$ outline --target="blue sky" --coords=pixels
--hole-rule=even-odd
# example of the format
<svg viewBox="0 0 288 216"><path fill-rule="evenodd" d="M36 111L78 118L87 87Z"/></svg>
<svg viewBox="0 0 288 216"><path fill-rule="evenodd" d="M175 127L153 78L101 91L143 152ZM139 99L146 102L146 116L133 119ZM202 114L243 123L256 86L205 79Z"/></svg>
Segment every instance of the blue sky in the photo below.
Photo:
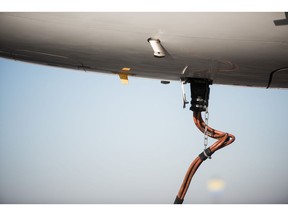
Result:
<svg viewBox="0 0 288 216"><path fill-rule="evenodd" d="M161 85L159 80L136 78L130 78L128 86L122 85L118 76L48 67L8 60L0 58L0 203L173 203L187 169L191 162L203 149L203 136L196 128L193 122L192 113L188 108L182 109L180 82L173 82L169 85ZM209 124L214 128L234 134L237 139L232 145L218 151L213 156L212 160L205 161L197 171L192 181L184 203L288 203L288 178L287 120L288 90L237 87L233 86L211 85L209 108L210 115ZM220 178L226 185L218 195L207 190L207 182L214 178ZM185 87L190 100L189 86ZM213 143L213 139L209 139L209 144Z"/></svg>

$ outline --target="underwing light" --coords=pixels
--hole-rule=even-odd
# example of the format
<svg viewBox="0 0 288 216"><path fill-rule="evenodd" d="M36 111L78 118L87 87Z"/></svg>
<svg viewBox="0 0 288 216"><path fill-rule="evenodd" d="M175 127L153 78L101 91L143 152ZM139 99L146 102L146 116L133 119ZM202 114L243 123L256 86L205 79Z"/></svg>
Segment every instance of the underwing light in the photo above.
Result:
<svg viewBox="0 0 288 216"><path fill-rule="evenodd" d="M150 44L154 52L154 57L162 58L165 57L165 53L164 49L161 44L160 40L158 39L149 38L148 41Z"/></svg>

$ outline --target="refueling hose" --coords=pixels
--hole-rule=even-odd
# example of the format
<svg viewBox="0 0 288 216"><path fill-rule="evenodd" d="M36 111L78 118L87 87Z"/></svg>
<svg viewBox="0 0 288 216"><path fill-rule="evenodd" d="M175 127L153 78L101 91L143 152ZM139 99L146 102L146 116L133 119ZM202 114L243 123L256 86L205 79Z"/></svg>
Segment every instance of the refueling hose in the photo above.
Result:
<svg viewBox="0 0 288 216"><path fill-rule="evenodd" d="M202 118L201 113L200 111L193 111L193 118L194 122L198 128L202 133L205 133L205 129L206 129L206 133L208 136L217 140L214 144L207 148L201 153L196 157L189 167L184 178L181 186L174 202L174 204L182 204L184 200L185 196L187 192L192 179L195 173L199 167L202 163L204 161L208 158L218 150L233 143L235 139L234 135L216 130L206 125Z"/></svg>

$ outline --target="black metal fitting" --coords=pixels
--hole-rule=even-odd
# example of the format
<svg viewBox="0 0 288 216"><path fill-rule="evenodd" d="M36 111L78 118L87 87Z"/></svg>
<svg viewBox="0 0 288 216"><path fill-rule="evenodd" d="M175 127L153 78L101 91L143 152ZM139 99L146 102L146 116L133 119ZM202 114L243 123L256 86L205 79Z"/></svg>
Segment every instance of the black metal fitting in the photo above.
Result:
<svg viewBox="0 0 288 216"><path fill-rule="evenodd" d="M206 109L208 106L209 96L210 90L209 85L211 85L213 81L206 79L192 78L194 79L189 79L188 82L190 83L191 97L191 105L190 110L193 111L201 112L206 111Z"/></svg>
<svg viewBox="0 0 288 216"><path fill-rule="evenodd" d="M184 200L179 198L177 195L175 200L174 203L175 204L182 204Z"/></svg>

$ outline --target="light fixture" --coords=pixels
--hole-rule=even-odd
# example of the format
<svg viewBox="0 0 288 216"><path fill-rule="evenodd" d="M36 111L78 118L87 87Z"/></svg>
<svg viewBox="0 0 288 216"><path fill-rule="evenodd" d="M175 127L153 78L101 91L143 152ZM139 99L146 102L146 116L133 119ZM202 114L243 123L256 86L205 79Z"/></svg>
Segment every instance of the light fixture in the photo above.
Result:
<svg viewBox="0 0 288 216"><path fill-rule="evenodd" d="M164 49L161 44L160 40L158 39L149 38L148 41L150 44L154 52L154 56L160 58L161 58L165 57L165 53Z"/></svg>

